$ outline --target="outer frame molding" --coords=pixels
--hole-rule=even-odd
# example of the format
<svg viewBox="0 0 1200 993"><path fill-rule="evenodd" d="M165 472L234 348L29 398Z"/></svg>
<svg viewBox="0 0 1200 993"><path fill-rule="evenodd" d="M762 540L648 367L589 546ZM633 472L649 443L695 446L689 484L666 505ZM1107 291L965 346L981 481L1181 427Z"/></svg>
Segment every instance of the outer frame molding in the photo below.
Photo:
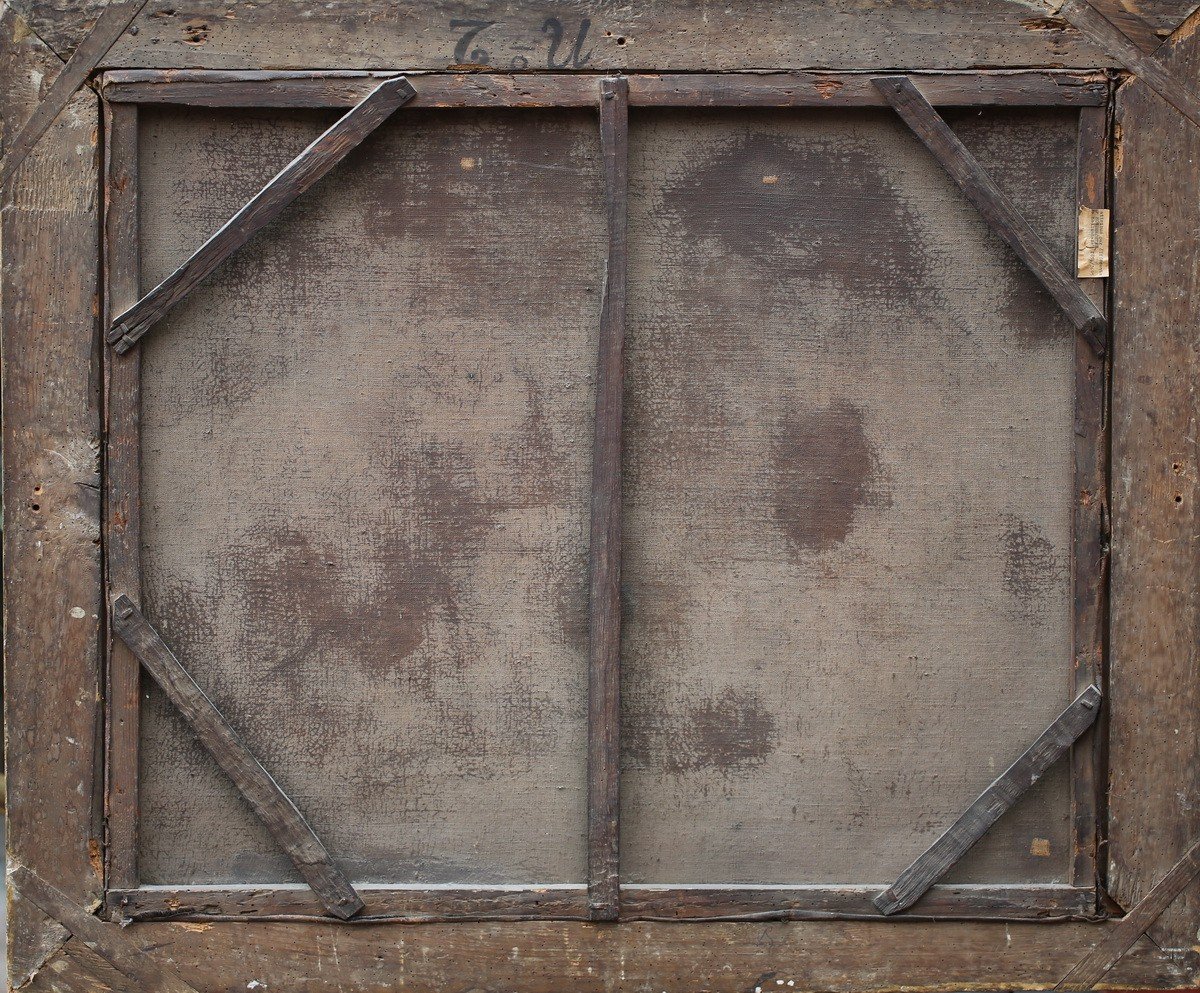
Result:
<svg viewBox="0 0 1200 993"><path fill-rule="evenodd" d="M3 215L3 298L7 718L9 729L10 849L84 907L96 893L99 826L95 801L99 617L98 516L93 448L99 425L95 346L95 259L96 201L95 99L79 93L14 179L15 202ZM1110 888L1124 906L1133 906L1176 860L1195 832L1200 700L1195 661L1197 622L1194 543L1200 472L1191 433L1199 414L1189 386L1200 372L1191 330L1200 320L1200 295L1194 289L1195 174L1180 164L1200 161L1197 131L1138 80L1123 86L1118 101L1115 221L1114 435L1116 535L1113 590L1113 804ZM407 928L210 922L133 924L144 953L185 973L201 989L225 988L231 974L303 993L391 988L400 976L413 991L463 985L543 991L696 986L733 993L782 980L821 989L1053 985L1116 925L788 923L622 925L465 923ZM304 1L283 12L263 4L238 41L238 21L216 21L227 8L203 2L176 14L155 2L113 58L126 68L187 63L243 69L271 61L280 49L254 45L273 16L292 32L293 62L331 36L337 64L379 68L395 57L395 37L422 35L415 6L388 26L378 52L356 13ZM915 42L930 65L1112 65L1112 61L1060 28L1018 28L1018 13L964 35L963 20L1015 5L984 3ZM831 28L814 6L782 27L758 61L787 68L829 63L808 56L837 34L837 58L860 67L917 67L882 41L888 21L869 3ZM133 989L80 944L19 898L11 914L15 980L49 957L28 990ZM8 124L28 118L39 98L37 76L52 77L61 65L21 20L0 2L0 62L0 114ZM1168 952L1142 937L1103 982L1115 988L1195 987L1200 974L1194 951ZM35 30L64 54L82 37L93 0L33 1ZM632 23L625 54L661 69L654 53L696 40L674 32L669 14ZM1198 920L1193 885L1151 932L1162 946L1190 949ZM747 57L736 36L755 15L726 11L704 26L719 61ZM1174 74L1200 92L1200 45L1190 36L1176 38L1155 54ZM440 23L420 41L439 53L456 41ZM60 706L69 719L51 737L38 712ZM216 27L198 47L190 38L210 16ZM786 52L787 40L805 32L800 48ZM45 680L45 661L52 660L58 680ZM618 36L600 42L610 58ZM30 485L41 486L35 512Z"/></svg>
<svg viewBox="0 0 1200 993"><path fill-rule="evenodd" d="M12 178L0 220L3 283L0 287L0 347L3 357L5 700L8 812L7 853L83 906L95 900L102 884L100 627L99 466L100 436L98 354L99 119L97 98L89 89L75 96ZM40 83L53 80L63 66L10 7L0 2L0 119L12 130L27 119L42 96ZM62 944L66 933L27 901L13 902L9 922L9 977L18 985Z"/></svg>

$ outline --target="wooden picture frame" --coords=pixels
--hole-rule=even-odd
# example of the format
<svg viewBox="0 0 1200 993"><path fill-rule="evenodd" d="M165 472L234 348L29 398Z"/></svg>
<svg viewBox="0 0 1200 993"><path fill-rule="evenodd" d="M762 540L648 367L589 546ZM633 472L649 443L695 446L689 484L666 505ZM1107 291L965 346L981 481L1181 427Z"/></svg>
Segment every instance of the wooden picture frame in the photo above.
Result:
<svg viewBox="0 0 1200 993"><path fill-rule="evenodd" d="M1159 91L1182 79L1195 88L1192 12L1133 13L1123 4L1102 5L1109 24L1168 75L1143 75L1068 23L1032 24L1022 4L991 0L944 16L945 43L931 46L919 14L880 50L887 17L876 8L858 12L849 36L814 10L815 31L781 30L795 44L762 73L735 36L704 55L674 40L688 12L656 10L646 49L636 49L643 26L614 17L585 72L585 32L544 29L521 3L505 4L486 24L442 3L412 16L427 32L383 30L382 54L365 58L344 13L243 11L245 38L317 29L330 39L319 60L305 41L294 55L248 55L214 11L185 16L150 5L100 64L96 94L80 92L5 187L4 250L6 669L10 805L12 982L33 989L215 989L250 983L308 990L408 987L547 990L562 988L853 989L950 986L1193 987L1200 973L1193 945L1196 818L1190 800L1197 737L1192 552L1197 459L1186 441L1196 403L1187 384L1197 362L1187 331L1197 306L1186 293L1196 209L1185 194L1200 147L1195 125ZM427 107L595 107L605 148L620 148L622 115L604 114L604 87L629 106L887 106L871 79L898 63L933 105L1078 106L1080 206L1114 212L1113 277L1081 283L1092 303L1112 316L1111 367L1081 335L1075 345L1074 687L1106 690L1098 732L1071 751L1074 856L1071 886L1019 893L936 886L911 913L878 921L867 892L722 890L687 899L681 892L620 891L615 869L615 735L601 733L613 711L615 644L593 642L589 891L367 891L373 914L349 925L330 920L306 888L138 888L135 850L138 664L105 618L113 594L138 591L138 349L118 355L102 344L102 331L137 299L135 107L162 102L219 107L352 108L383 78L403 69ZM72 52L85 20L77 10L0 9L0 49L17 69L1 92L5 122L28 118L40 94L19 76L55 74L62 64L43 39ZM593 628L617 624L611 564L620 547L611 471L593 479L593 523L611 528L592 552ZM531 34L551 44L548 72L504 73L507 49ZM610 376L596 407L602 442L619 447L620 378ZM466 41L482 51L482 71L448 71L467 31L501 33L503 42ZM622 285L608 284L609 369L619 368ZM725 15L749 38L779 28L765 8ZM609 163L610 207L620 202L616 158ZM619 224L610 224L609 259L624 252Z"/></svg>

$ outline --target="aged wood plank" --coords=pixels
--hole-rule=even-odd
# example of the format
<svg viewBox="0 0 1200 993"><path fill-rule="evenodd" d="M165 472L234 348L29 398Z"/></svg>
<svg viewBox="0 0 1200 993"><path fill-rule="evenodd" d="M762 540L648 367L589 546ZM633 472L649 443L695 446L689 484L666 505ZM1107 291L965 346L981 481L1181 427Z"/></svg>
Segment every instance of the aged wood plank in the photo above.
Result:
<svg viewBox="0 0 1200 993"><path fill-rule="evenodd" d="M1127 5L1125 0L1089 0L1090 5L1098 11L1143 52L1152 53L1162 42L1164 36L1158 34L1154 26Z"/></svg>
<svg viewBox="0 0 1200 993"><path fill-rule="evenodd" d="M534 884L526 886L469 887L441 886L359 886L360 895L371 908L371 914L354 917L355 925L383 921L418 923L442 921L590 919L587 886L582 884L561 884L541 886ZM105 894L109 910L131 920L197 919L235 917L318 919L323 910L308 888L300 885L280 886L206 886L198 887L156 885L130 889L114 889Z"/></svg>
<svg viewBox="0 0 1200 993"><path fill-rule="evenodd" d="M1060 990L1089 990L1102 981L1124 955L1151 926L1200 871L1200 841L1192 846L1181 860L1151 889L1149 893L1105 935L1104 939L1076 964L1054 988Z"/></svg>
<svg viewBox="0 0 1200 993"><path fill-rule="evenodd" d="M480 66L501 72L523 65L534 71L564 67L611 73L650 69L697 70L796 67L948 67L1053 65L1096 66L1102 58L1085 39L1044 17L1040 6L1016 0L973 0L968 4L930 6L916 1L823 4L813 0L765 0L706 10L701 18L688 0L664 0L651 8L535 6L524 0L493 0L467 8L454 0L385 2L372 0L348 8L307 0L265 10L248 0L223 4L201 0L183 8L162 1L155 4L138 20L139 34L126 40L109 60L112 66L330 68L352 65L405 70ZM102 5L98 0L19 0L35 29L59 52L70 52Z"/></svg>
<svg viewBox="0 0 1200 993"><path fill-rule="evenodd" d="M203 990L226 990L236 976L242 989L252 979L297 993L333 993L338 990L378 993L397 988L425 991L456 989L520 990L524 993L609 993L613 990L704 990L710 993L751 993L755 990L889 991L1035 988L1052 986L1079 956L1102 938L1111 924L978 923L915 922L882 927L878 921L780 923L633 923L601 928L590 922L450 923L408 928L385 924L348 926L334 922L297 927L249 920L204 922L147 922L134 925L151 956L170 963ZM1196 955L1167 955L1144 940L1109 978L1117 989L1191 986Z"/></svg>
<svg viewBox="0 0 1200 993"><path fill-rule="evenodd" d="M397 109L413 97L414 91L406 79L401 76L382 81L357 105L298 155L181 266L112 323L105 339L122 355L221 264L341 161Z"/></svg>
<svg viewBox="0 0 1200 993"><path fill-rule="evenodd" d="M678 921L878 919L870 900L878 887L788 886L744 887L711 886L655 887L632 885L621 889L621 921L664 920ZM447 920L497 920L592 919L586 885L483 887L365 886L358 887L372 914L355 917L355 923L390 921L413 923ZM316 919L323 911L306 886L209 886L195 887L156 885L108 891L108 909L132 920L197 919L247 916ZM934 885L903 920L1096 920L1094 889L1059 885L998 886L990 885Z"/></svg>
<svg viewBox="0 0 1200 993"><path fill-rule="evenodd" d="M133 981L77 938L69 937L64 946L21 988L24 993L102 993L139 993Z"/></svg>
<svg viewBox="0 0 1200 993"><path fill-rule="evenodd" d="M1200 408L1193 386L1200 374L1195 329L1200 320L1200 296L1196 292L1195 232L1200 224L1191 164L1200 161L1200 131L1153 91L1145 79L1121 85L1116 96L1114 163L1114 325L1121 349L1113 370L1113 536L1110 697L1108 889L1123 907L1134 907L1200 836L1200 810L1193 800L1200 792L1200 685L1197 681L1200 609L1196 578L1196 536L1200 531L1200 467L1195 440ZM1166 947L1191 947L1200 921L1200 888L1193 882L1155 924L1150 934ZM1179 79L1200 79L1200 35L1188 34L1160 50L1160 58Z"/></svg>
<svg viewBox="0 0 1200 993"><path fill-rule="evenodd" d="M200 741L227 774L321 900L331 914L347 920L363 908L362 901L290 799L267 772L127 596L122 594L113 602L112 623L115 630L141 662L196 733Z"/></svg>
<svg viewBox="0 0 1200 993"><path fill-rule="evenodd" d="M1108 514L1107 415L1108 363L1096 356L1089 344L1077 335L1075 343L1073 467L1074 479L1072 509L1073 549L1071 558L1073 605L1073 692L1080 693L1092 685L1103 686L1109 538ZM1099 732L1071 750L1071 773L1073 845L1072 881L1081 886L1092 886L1097 882L1096 863L1104 794L1100 781L1106 735ZM1079 211L1106 210L1108 199L1108 110L1091 107L1080 112L1076 194ZM1104 310L1106 285L1102 278L1081 279L1081 286L1098 308Z"/></svg>
<svg viewBox="0 0 1200 993"><path fill-rule="evenodd" d="M106 572L108 587L126 590L139 603L141 596L140 349L118 356L105 349L105 540ZM109 886L137 885L137 850L140 665L127 646L110 631L108 648L107 811L106 854ZM134 304L140 295L138 238L137 107L129 104L107 104L106 109L106 156L103 248L105 263L105 322Z"/></svg>
<svg viewBox="0 0 1200 993"><path fill-rule="evenodd" d="M589 848L588 865L589 905L594 920L615 920L619 911L619 814L621 570L621 465L627 252L628 152L628 82L621 78L600 81L600 129L608 229L608 249L600 319L591 510L590 565L589 730Z"/></svg>
<svg viewBox="0 0 1200 993"><path fill-rule="evenodd" d="M908 77L904 76L876 77L875 83L895 109L936 158L997 233L1003 238L1057 300L1075 327L1101 356L1105 352L1106 322L1102 314L1041 238L1015 208Z"/></svg>
<svg viewBox="0 0 1200 993"><path fill-rule="evenodd" d="M125 0L108 4L86 38L57 76L46 94L11 143L6 143L4 156L0 161L0 189L6 186L12 175L115 43L145 5L148 0Z"/></svg>
<svg viewBox="0 0 1200 993"><path fill-rule="evenodd" d="M1102 694L1094 685L1082 692L1045 731L1002 775L998 777L945 833L902 873L895 883L876 896L872 902L886 916L908 908L986 833L989 829L1093 723L1098 714Z"/></svg>
<svg viewBox="0 0 1200 993"><path fill-rule="evenodd" d="M1186 83L1174 74L1155 56L1146 54L1098 11L1085 0L1065 0L1057 12L1125 67L1141 79L1156 93L1192 122L1195 126L1200 127L1200 99L1193 91L1190 83Z"/></svg>
<svg viewBox="0 0 1200 993"><path fill-rule="evenodd" d="M27 867L16 863L8 869L11 883L19 899L28 899L48 916L58 921L78 939L128 977L140 991L147 993L196 993L194 988L149 955L126 935L119 924L103 922L91 912L80 908L72 898L47 882Z"/></svg>
<svg viewBox="0 0 1200 993"><path fill-rule="evenodd" d="M102 789L97 774L103 734L100 673L99 435L100 419L97 370L99 269L98 102L91 90L78 93L14 175L0 218L3 283L0 298L2 353L4 640L8 855L30 867L82 905L102 886ZM12 127L28 118L40 99L40 86L63 67L10 8L0 3L0 119ZM16 904L9 916L9 980L18 985L66 935L30 904Z"/></svg>
<svg viewBox="0 0 1200 993"><path fill-rule="evenodd" d="M200 106L297 107L349 107L359 102L386 73L340 72L245 72L198 70L112 70L102 75L102 95L111 102L172 103ZM783 72L752 74L644 74L628 77L630 106L888 106L887 102L865 73ZM1038 71L944 72L919 74L922 91L932 105L1027 106L1102 106L1108 98L1108 81L1100 74L1045 70ZM494 75L410 73L419 90L411 107L506 107L593 106L595 101L594 76L557 74Z"/></svg>

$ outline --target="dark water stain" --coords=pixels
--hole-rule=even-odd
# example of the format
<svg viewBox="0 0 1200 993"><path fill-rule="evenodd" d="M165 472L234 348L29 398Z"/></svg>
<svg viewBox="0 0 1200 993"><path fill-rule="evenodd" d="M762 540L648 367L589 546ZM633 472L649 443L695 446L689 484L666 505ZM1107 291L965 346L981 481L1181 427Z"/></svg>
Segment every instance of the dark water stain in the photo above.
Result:
<svg viewBox="0 0 1200 993"><path fill-rule="evenodd" d="M774 518L795 553L817 553L829 551L847 539L860 508L886 509L891 506L891 496L878 454L865 433L863 410L845 401L837 401L827 407L798 412L785 418L774 440Z"/></svg>
<svg viewBox="0 0 1200 993"><path fill-rule="evenodd" d="M1037 621L1049 600L1064 590L1069 580L1069 560L1067 556L1058 554L1040 526L1035 523L1010 518L1001 537L1004 565L1003 581L1006 589L1021 607L1022 615Z"/></svg>
<svg viewBox="0 0 1200 993"><path fill-rule="evenodd" d="M265 629L260 634L269 644L278 637L281 624L289 634L294 656L353 647L357 664L395 669L422 644L436 618L457 623L460 583L502 508L479 490L471 457L457 445L427 442L405 451L398 438L393 451L380 453L393 487L378 508L364 507L361 520L346 522L346 535L315 533L293 519L276 519L268 512L222 572L241 589L249 618L262 617ZM359 560L362 539L358 529L371 535L374 553L366 564ZM421 669L410 674L415 688L428 687L433 674ZM281 676L292 666L287 660L277 660Z"/></svg>
<svg viewBox="0 0 1200 993"><path fill-rule="evenodd" d="M888 286L889 292L916 301L929 268L921 250L922 232L918 217L904 203L883 170L881 152L853 134L803 141L755 130L695 166L663 192L665 211L676 218L691 238L716 239L726 250L751 258L762 257L782 271L832 276L858 288L865 284Z"/></svg>
<svg viewBox="0 0 1200 993"><path fill-rule="evenodd" d="M573 112L546 112L529 117L495 112L437 111L434 117L418 117L398 135L386 135L364 158L352 208L370 254L420 253L405 281L414 284L412 292L437 299L439 307L454 312L515 315L535 325L540 315L559 315L577 289L571 284L581 272L592 286L599 283L597 237L603 223L601 173L586 117Z"/></svg>
<svg viewBox="0 0 1200 993"><path fill-rule="evenodd" d="M728 688L719 695L687 700L671 700L662 690L652 693L647 707L639 707L637 713L625 713L626 725L622 735L622 750L626 762L643 769L662 770L674 775L710 769L729 774L762 764L775 749L776 721L759 695L753 691Z"/></svg>
<svg viewBox="0 0 1200 993"><path fill-rule="evenodd" d="M151 622L169 643L193 646L202 649L213 642L217 634L217 620L213 606L201 590L175 576L155 576L151 574L146 577L143 607Z"/></svg>

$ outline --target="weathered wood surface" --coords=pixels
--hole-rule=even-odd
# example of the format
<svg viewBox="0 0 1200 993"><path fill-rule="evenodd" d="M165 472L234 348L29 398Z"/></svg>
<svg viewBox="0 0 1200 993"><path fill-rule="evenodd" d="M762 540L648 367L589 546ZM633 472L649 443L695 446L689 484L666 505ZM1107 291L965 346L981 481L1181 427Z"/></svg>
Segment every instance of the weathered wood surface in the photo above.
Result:
<svg viewBox="0 0 1200 993"><path fill-rule="evenodd" d="M1148 54L1154 52L1163 42L1169 33L1169 27L1162 21L1161 10L1152 17L1131 8L1132 0L1128 3L1123 0L1089 0L1090 4L1115 26L1125 37L1143 52ZM1190 4L1176 3L1176 23L1186 17Z"/></svg>
<svg viewBox="0 0 1200 993"><path fill-rule="evenodd" d="M834 918L879 920L871 901L879 886L827 887L797 886L744 887L698 886L686 888L623 886L621 892L621 921L631 921L826 920ZM371 912L355 919L355 923L386 920L409 923L466 920L590 919L587 887L579 884L548 887L433 888L360 885L359 890ZM182 887L157 885L134 890L114 889L107 894L110 911L133 920L185 919L198 921L247 916L314 921L324 912L307 888L299 885ZM1096 919L1094 888L1042 885L1025 886L937 885L928 891L902 920L950 920L979 919L1063 921Z"/></svg>
<svg viewBox="0 0 1200 993"><path fill-rule="evenodd" d="M197 106L298 107L354 106L376 85L383 73L329 72L236 72L212 70L112 70L101 77L102 92L106 100L148 103L173 103ZM735 75L706 73L637 75L627 79L631 106L888 106L868 73L801 72L796 71ZM1108 100L1109 82L1105 74L1057 70L1013 71L986 73L939 72L916 75L925 96L934 105L1104 106ZM594 106L596 77L585 74L440 74L409 74L417 92L412 107L447 106Z"/></svg>
<svg viewBox="0 0 1200 993"><path fill-rule="evenodd" d="M1055 988L1062 990L1088 990L1099 984L1109 972L1200 872L1200 842L1191 847L1182 859L1152 888L1148 894L1105 935L1104 939L1071 969Z"/></svg>
<svg viewBox="0 0 1200 993"><path fill-rule="evenodd" d="M292 861L328 912L341 919L348 919L363 909L363 902L298 809L264 767L127 596L122 593L112 604L111 626L161 688L204 747L237 788L257 816Z"/></svg>
<svg viewBox="0 0 1200 993"><path fill-rule="evenodd" d="M353 879L432 884L584 883L586 876L587 549L595 369L606 235L595 103L587 112L405 111L376 131L336 182L316 187L176 310L143 346L143 562L146 612L305 814ZM329 115L143 109L141 113L143 278L160 279L287 157L321 131ZM141 871L146 883L291 882L295 873L160 696L144 709Z"/></svg>
<svg viewBox="0 0 1200 993"><path fill-rule="evenodd" d="M875 898L873 903L882 914L889 915L902 911L913 905L925 891L948 872L1046 771L1093 725L1099 713L1101 693L1094 685L1084 690L1017 760L987 788L941 836L905 870L895 882Z"/></svg>
<svg viewBox="0 0 1200 993"><path fill-rule="evenodd" d="M106 348L103 356L105 400L104 547L107 589L122 589L137 602L141 601L140 533L140 349L121 356ZM107 722L106 751L106 886L136 886L139 739L140 663L109 626L107 633L108 664L106 702L114 718ZM105 106L105 152L103 250L105 284L103 326L110 325L113 315L129 308L139 297L140 256L138 250L137 107L111 104Z"/></svg>
<svg viewBox="0 0 1200 993"><path fill-rule="evenodd" d="M595 920L616 920L619 906L619 820L621 577L621 457L628 242L627 217L628 187L628 83L624 78L604 79L599 84L599 121L607 219L607 250L601 305L596 384L590 532L589 651L589 828L588 875L590 907Z"/></svg>
<svg viewBox="0 0 1200 993"><path fill-rule="evenodd" d="M250 239L273 221L356 148L397 109L413 97L413 89L404 77L395 77L378 83L364 99L316 139L280 171L174 271L128 310L118 315L106 334L106 340L119 355L126 352L228 258L243 248Z"/></svg>
<svg viewBox="0 0 1200 993"><path fill-rule="evenodd" d="M13 864L7 872L18 903L27 900L36 905L45 915L59 922L79 940L125 975L130 983L146 993L197 993L194 989L173 972L164 968L127 936L118 923L102 921L91 912L92 907L81 907L76 897L68 895L45 881L25 866Z"/></svg>
<svg viewBox="0 0 1200 993"><path fill-rule="evenodd" d="M0 191L4 188L15 171L91 74L104 56L144 6L146 0L118 0L107 6L86 39L75 51L70 60L55 77L53 83L16 134L6 138L0 163Z"/></svg>
<svg viewBox="0 0 1200 993"><path fill-rule="evenodd" d="M1200 219L1190 164L1200 161L1200 132L1140 80L1122 86L1117 97L1113 244L1115 273L1113 417L1113 594L1111 627L1109 888L1126 909L1135 906L1184 853L1200 829L1200 685L1196 678L1200 640L1200 600L1197 596L1196 536L1200 531L1200 468L1195 441L1200 405L1191 385L1200 374L1195 328L1200 321L1195 235ZM1200 890L1194 882L1151 932L1165 947L1192 947L1200 917ZM1160 55L1176 77L1196 85L1200 78L1200 38L1192 34Z"/></svg>
<svg viewBox="0 0 1200 993"><path fill-rule="evenodd" d="M912 81L906 76L876 77L875 84L1000 237L1009 245L1056 299L1075 327L1089 342L1100 356L1106 349L1107 322L1100 310L1081 288L1071 269L1065 266L969 152Z"/></svg>
<svg viewBox="0 0 1200 993"><path fill-rule="evenodd" d="M1073 688L1079 693L1091 685L1104 686L1110 539L1108 468L1108 404L1110 363L1097 357L1090 344L1078 335L1075 344L1075 397L1072 584L1074 597ZM1104 755L1107 744L1107 724L1103 712L1093 733L1071 751L1073 846L1072 882L1089 886L1096 880L1105 815ZM1080 112L1076 196L1080 211L1105 209L1108 205L1110 168L1109 108L1088 108ZM1108 312L1106 280L1099 278L1080 278L1082 288L1098 306Z"/></svg>
<svg viewBox="0 0 1200 993"><path fill-rule="evenodd" d="M0 215L0 246L3 284L0 306L3 357L5 712L7 735L7 852L83 905L100 890L102 833L98 769L103 724L100 709L99 417L96 369L98 285L98 109L91 91L76 95L14 176ZM30 114L62 66L9 7L0 5L0 111L6 140ZM28 904L15 904L10 917L10 978L17 983L63 940L64 932Z"/></svg>
<svg viewBox="0 0 1200 993"><path fill-rule="evenodd" d="M937 68L1046 65L1089 66L1106 65L1102 53L1039 4L1014 0L980 0L932 5L916 0L819 3L815 0L765 0L698 11L688 0L664 0L651 8L569 4L533 5L524 0L488 0L480 3L367 0L350 6L304 0L281 5L198 0L185 7L154 0L136 23L139 34L127 36L106 62L112 67L311 68L369 67L410 70L482 65L496 70L565 68L597 71L750 69L757 68ZM102 5L98 0L20 0L36 30L62 54L73 49ZM1167 0L1155 5L1165 24L1181 18L1190 6L1185 0Z"/></svg>
<svg viewBox="0 0 1200 993"><path fill-rule="evenodd" d="M717 111L644 111L631 116L630 295L627 338L623 660L622 874L627 884L736 883L884 884L904 869L1072 700L1070 587L1075 338L1059 309L892 111L865 109L835 114ZM995 110L947 113L955 131L1065 263L1074 258L1077 119L1075 112ZM1063 882L1073 856L1066 765L1060 764L954 869L953 882Z"/></svg>
<svg viewBox="0 0 1200 993"><path fill-rule="evenodd" d="M1176 77L1156 56L1144 53L1086 0L1066 0L1059 13L1086 34L1100 47L1111 54L1115 59L1196 126L1200 128L1200 99L1193 81Z"/></svg>
<svg viewBox="0 0 1200 993"><path fill-rule="evenodd" d="M202 993L226 993L237 979L237 989L285 989L299 993L333 993L337 991L439 993L455 989L533 993L693 990L727 993L820 990L832 993L1017 988L1050 987L1113 925L1077 924L999 924L820 922L783 926L776 923L634 924L615 927L585 923L445 924L419 927L323 924L288 927L275 923L237 922L132 924L133 936L157 959L168 962ZM1143 938L1105 982L1116 988L1186 987L1195 983L1196 953L1167 956ZM56 991L54 975L43 973L29 988L29 993ZM130 983L120 993L138 993Z"/></svg>

